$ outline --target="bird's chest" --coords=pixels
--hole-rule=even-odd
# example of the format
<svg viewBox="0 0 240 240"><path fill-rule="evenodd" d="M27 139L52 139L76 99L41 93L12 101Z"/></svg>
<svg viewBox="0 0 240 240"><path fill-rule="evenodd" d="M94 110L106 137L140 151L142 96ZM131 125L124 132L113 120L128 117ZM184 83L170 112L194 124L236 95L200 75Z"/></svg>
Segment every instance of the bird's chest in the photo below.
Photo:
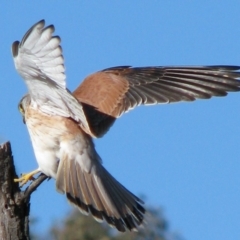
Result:
<svg viewBox="0 0 240 240"><path fill-rule="evenodd" d="M32 141L34 145L36 145L43 150L45 150L49 149L56 152L59 147L59 142L61 137L67 130L62 123L62 119L60 117L54 116L50 116L46 114L31 109L31 110L27 112L25 116L26 120L26 124Z"/></svg>
<svg viewBox="0 0 240 240"><path fill-rule="evenodd" d="M61 161L62 155L63 154L67 155L70 159L75 159L77 155L83 162L86 155L88 159L96 155L93 144L91 138L87 136L75 121L71 119L59 116L49 115L30 107L25 113L25 117L26 123L31 139L35 155L40 168L45 174L54 178L56 177L59 161ZM88 165L91 166L90 162Z"/></svg>
<svg viewBox="0 0 240 240"><path fill-rule="evenodd" d="M57 116L52 116L42 113L36 109L30 108L25 112L25 117L26 123L32 143L37 162L41 170L48 176L55 177L57 171L58 163L60 156L60 147L61 139L69 132L64 123L64 118Z"/></svg>

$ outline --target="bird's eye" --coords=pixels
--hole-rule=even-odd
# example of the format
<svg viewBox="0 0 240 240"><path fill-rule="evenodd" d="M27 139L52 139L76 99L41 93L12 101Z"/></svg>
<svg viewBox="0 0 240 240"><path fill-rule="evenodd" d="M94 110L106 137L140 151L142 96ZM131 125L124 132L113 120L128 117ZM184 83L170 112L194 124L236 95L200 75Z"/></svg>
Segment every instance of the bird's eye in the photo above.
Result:
<svg viewBox="0 0 240 240"><path fill-rule="evenodd" d="M21 102L18 106L18 109L23 116L24 114L24 109L22 103Z"/></svg>
<svg viewBox="0 0 240 240"><path fill-rule="evenodd" d="M21 114L23 118L23 123L25 124L26 123L25 118L25 113L22 103L19 103L18 108L18 109Z"/></svg>

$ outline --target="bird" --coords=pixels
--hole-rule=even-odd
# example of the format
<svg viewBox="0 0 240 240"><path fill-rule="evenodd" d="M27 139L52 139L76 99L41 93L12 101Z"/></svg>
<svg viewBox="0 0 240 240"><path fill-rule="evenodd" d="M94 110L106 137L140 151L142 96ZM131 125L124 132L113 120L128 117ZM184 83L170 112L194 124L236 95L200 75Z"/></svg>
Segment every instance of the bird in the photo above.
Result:
<svg viewBox="0 0 240 240"><path fill-rule="evenodd" d="M236 92L240 90L240 66L223 65L209 66L160 66L146 67L118 66L105 69L87 76L72 93L66 86L66 77L60 37L54 35L55 29L53 25L45 26L45 21L41 20L32 26L26 33L20 42L16 40L12 45L12 53L15 67L27 86L28 92L20 101L18 106L28 130L38 165L37 169L14 180L22 185L33 179L34 175L41 172L47 176L56 180L56 188L58 192L65 194L70 203L77 207L84 214L91 214L98 222L105 221L111 226L122 232L127 230L136 231L145 221L145 210L143 201L127 189L110 174L103 165L101 158L96 151L93 140L104 136L121 115L141 105L151 105L180 102L191 102L197 99L209 99L214 96L226 96L228 92Z"/></svg>

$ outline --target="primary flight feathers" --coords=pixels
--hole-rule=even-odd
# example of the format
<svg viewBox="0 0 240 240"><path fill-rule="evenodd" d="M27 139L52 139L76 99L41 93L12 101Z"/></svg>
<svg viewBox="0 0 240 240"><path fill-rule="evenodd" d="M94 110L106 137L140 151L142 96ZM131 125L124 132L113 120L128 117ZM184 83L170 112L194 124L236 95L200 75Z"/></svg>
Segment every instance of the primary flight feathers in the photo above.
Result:
<svg viewBox="0 0 240 240"><path fill-rule="evenodd" d="M140 105L150 105L162 103L169 103L183 101L193 101L197 99L207 99L213 96L225 96L228 92L240 90L240 66L212 66L180 67L175 66L163 67L138 67L122 66L105 69L90 75L72 93L66 88L64 63L60 43L60 38L52 35L54 31L54 25L45 27L44 19L34 25L25 35L21 42L15 41L12 46L12 52L16 69L23 78L28 88L29 93L20 102L21 110L24 115L32 141L35 153L39 166L39 170L56 179L58 190L66 194L70 202L76 205L84 212L91 212L97 220L105 219L111 225L115 226L118 230L123 231L127 228L132 230L142 223L144 210L139 199L114 179L101 164L101 160L94 148L91 137L101 137L107 132L116 119L126 112ZM52 165L47 166L45 153ZM44 141L38 139L46 139L46 146ZM57 158L60 162L56 163Z"/></svg>

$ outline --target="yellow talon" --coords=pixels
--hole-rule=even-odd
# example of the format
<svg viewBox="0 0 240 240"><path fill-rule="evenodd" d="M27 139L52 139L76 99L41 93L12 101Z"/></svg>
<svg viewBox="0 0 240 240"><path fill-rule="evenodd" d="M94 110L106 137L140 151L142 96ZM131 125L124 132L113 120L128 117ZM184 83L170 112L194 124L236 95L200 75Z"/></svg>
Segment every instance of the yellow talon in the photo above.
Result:
<svg viewBox="0 0 240 240"><path fill-rule="evenodd" d="M20 178L14 179L14 182L18 182L20 183L20 187L21 187L27 183L28 181L33 180L34 180L34 177L33 176L39 172L41 171L38 169L35 170L31 172L26 174L22 174Z"/></svg>

